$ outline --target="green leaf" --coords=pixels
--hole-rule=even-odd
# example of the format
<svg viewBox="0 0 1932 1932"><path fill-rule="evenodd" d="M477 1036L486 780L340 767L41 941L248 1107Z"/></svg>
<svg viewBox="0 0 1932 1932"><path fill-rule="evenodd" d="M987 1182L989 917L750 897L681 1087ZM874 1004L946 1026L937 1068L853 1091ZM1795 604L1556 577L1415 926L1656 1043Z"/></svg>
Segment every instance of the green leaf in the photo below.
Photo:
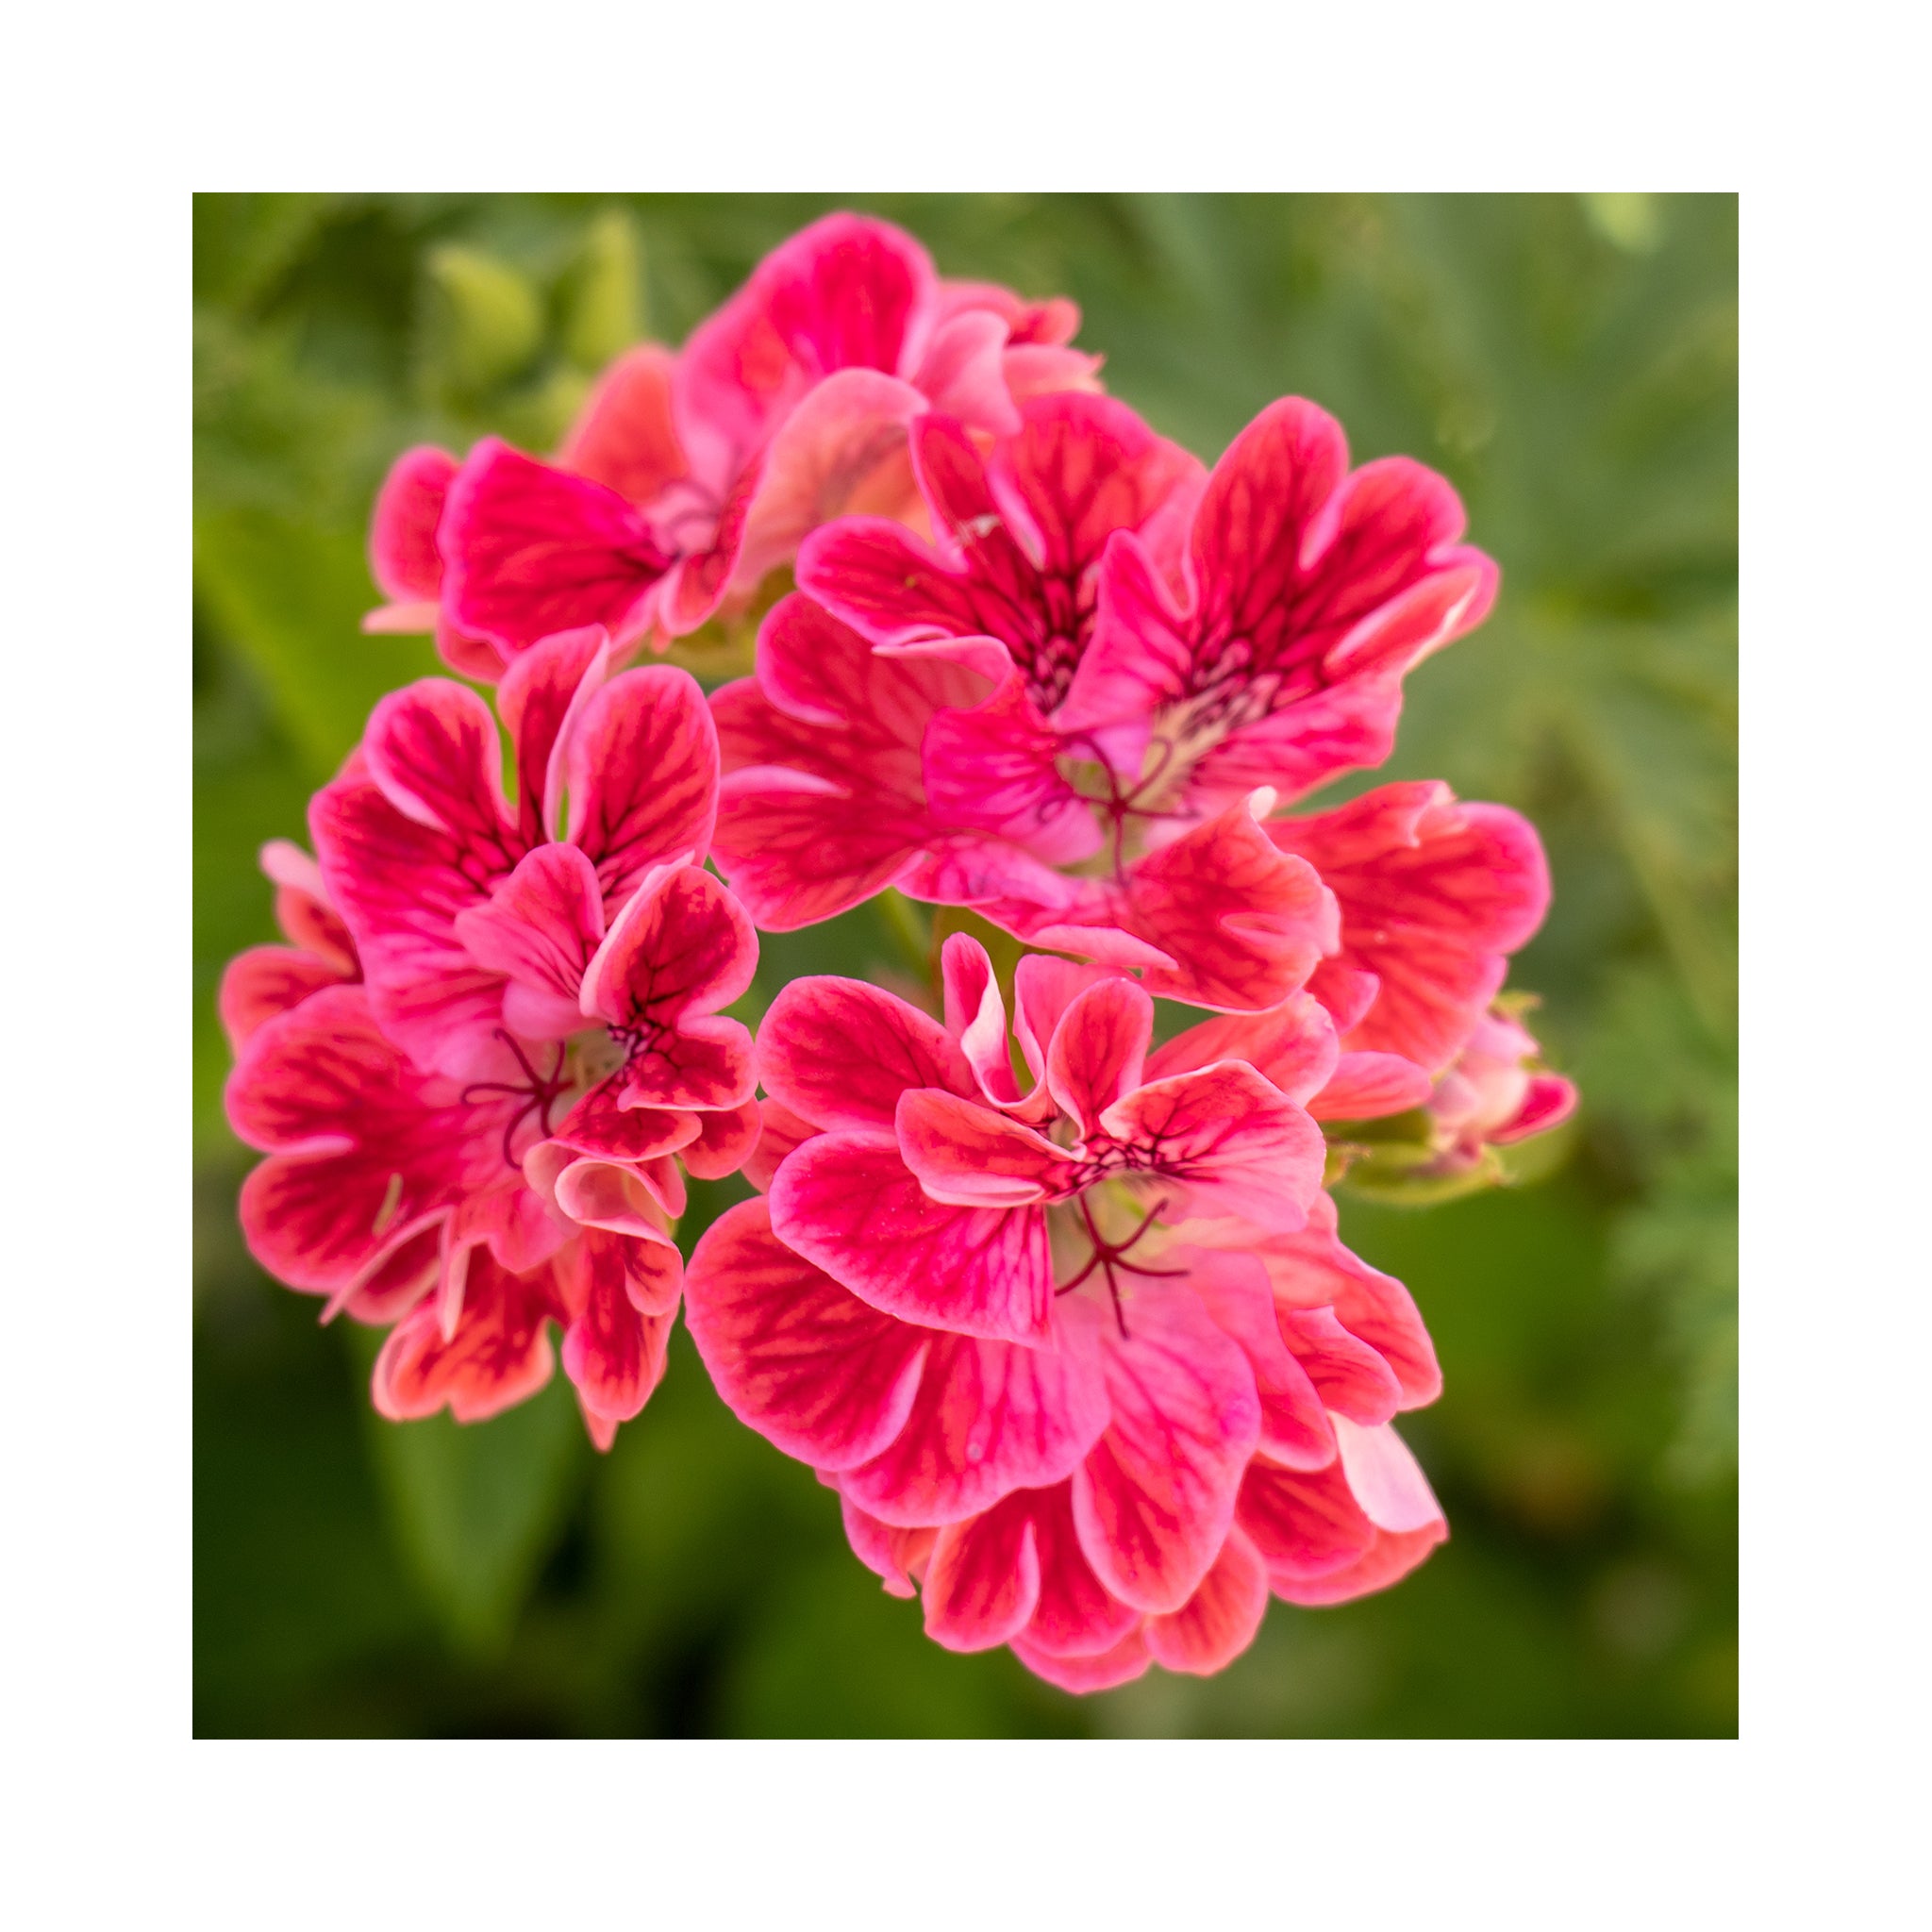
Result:
<svg viewBox="0 0 1932 1932"><path fill-rule="evenodd" d="M448 242L429 250L425 261L425 289L420 325L420 355L423 373L432 391L460 400L481 398L528 370L543 338L543 307L535 285L514 268L476 249Z"/></svg>
<svg viewBox="0 0 1932 1932"><path fill-rule="evenodd" d="M565 356L580 369L593 375L625 349L641 340L645 331L641 249L634 221L625 210L611 208L589 224L578 254L566 270L558 287L559 342Z"/></svg>
<svg viewBox="0 0 1932 1932"><path fill-rule="evenodd" d="M399 1549L421 1591L455 1643L473 1654L488 1655L504 1645L587 1474L591 1454L567 1382L558 1374L541 1395L482 1424L459 1424L446 1415L398 1424L368 1413L372 1455Z"/></svg>
<svg viewBox="0 0 1932 1932"><path fill-rule="evenodd" d="M318 781L328 776L358 739L370 708L383 693L438 667L428 640L363 635L358 619L376 601L359 534L298 525L265 513L236 509L202 512L195 521L195 590L225 638L239 649L268 691L276 719Z"/></svg>

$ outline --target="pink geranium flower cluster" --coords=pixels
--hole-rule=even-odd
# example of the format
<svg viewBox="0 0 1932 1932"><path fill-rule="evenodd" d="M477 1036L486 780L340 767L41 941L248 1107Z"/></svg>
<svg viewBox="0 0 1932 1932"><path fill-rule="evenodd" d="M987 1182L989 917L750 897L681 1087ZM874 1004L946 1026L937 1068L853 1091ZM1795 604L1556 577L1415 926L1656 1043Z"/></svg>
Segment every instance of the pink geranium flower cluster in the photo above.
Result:
<svg viewBox="0 0 1932 1932"><path fill-rule="evenodd" d="M1540 841L1521 816L1429 783L1387 784L1326 809L1294 809L1316 788L1388 757L1408 669L1482 620L1497 584L1444 480L1404 458L1351 468L1340 426L1307 401L1270 405L1210 470L1102 392L1072 304L940 278L918 243L886 224L836 214L785 243L678 352L642 344L613 364L553 458L485 442L399 458L375 510L375 629L431 628L450 667L496 692L434 677L390 695L309 814L315 858L279 841L263 853L288 943L243 954L224 982L235 1129L267 1156L242 1193L250 1247L279 1278L388 1331L373 1389L384 1415L488 1417L565 1369L600 1447L650 1395L681 1300L701 1357L731 1409L838 1492L852 1547L950 1648L1009 1646L1040 1676L1080 1691L1146 1670L1217 1671L1251 1641L1270 1596L1328 1604L1394 1582L1447 1534L1442 1514L1391 1419L1439 1392L1430 1339L1407 1292L1341 1244L1331 1188L1358 1160L1440 1191L1495 1179L1499 1147L1557 1124L1574 1103L1499 991L1549 897ZM776 991L754 1038L727 1008L753 984L757 933L820 922L891 888L978 928L945 940L926 1005L853 979L803 978ZM625 661L767 608L750 676L707 694L684 668ZM686 1181L742 1171L755 1189L679 1259Z"/></svg>

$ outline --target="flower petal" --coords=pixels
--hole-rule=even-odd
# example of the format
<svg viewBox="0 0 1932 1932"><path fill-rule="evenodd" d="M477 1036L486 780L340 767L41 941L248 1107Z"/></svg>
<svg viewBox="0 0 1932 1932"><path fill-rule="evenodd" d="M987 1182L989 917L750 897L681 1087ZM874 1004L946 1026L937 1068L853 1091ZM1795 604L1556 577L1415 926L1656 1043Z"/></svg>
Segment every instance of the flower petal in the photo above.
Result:
<svg viewBox="0 0 1932 1932"><path fill-rule="evenodd" d="M899 1435L910 1411L929 1350L940 1338L871 1308L777 1241L762 1199L728 1208L696 1244L685 1280L686 1317L693 1341L723 1399L737 1416L785 1452L823 1469L846 1470L869 1460Z"/></svg>
<svg viewBox="0 0 1932 1932"><path fill-rule="evenodd" d="M1174 1613L1148 1618L1144 1636L1156 1660L1170 1670L1200 1675L1212 1675L1244 1652L1259 1630L1269 1597L1269 1577L1261 1556L1239 1526L1232 1527L1219 1556L1193 1595Z"/></svg>
<svg viewBox="0 0 1932 1932"><path fill-rule="evenodd" d="M565 1248L557 1264L569 1316L562 1347L563 1366L587 1408L608 1422L623 1422L638 1414L663 1375L681 1279L682 1262L675 1247L591 1233Z"/></svg>
<svg viewBox="0 0 1932 1932"><path fill-rule="evenodd" d="M570 796L567 838L585 851L598 870L608 917L613 918L652 867L675 861L702 861L710 842L717 809L718 757L716 731L700 687L690 674L676 667L654 665L632 669L610 680L591 696L568 741L566 770Z"/></svg>
<svg viewBox="0 0 1932 1932"><path fill-rule="evenodd" d="M372 1401L378 1413L396 1421L425 1417L446 1407L458 1423L482 1421L535 1394L549 1381L555 1363L546 1323L557 1311L547 1273L525 1278L503 1271L483 1250L472 1257L460 1318L452 1336L441 1333L435 1301L425 1301L398 1324L381 1347L372 1376Z"/></svg>
<svg viewBox="0 0 1932 1932"><path fill-rule="evenodd" d="M1075 996L1066 1008L1052 1033L1045 1079L1055 1099L1086 1138L1102 1132L1101 1118L1124 1097L1141 1087L1154 1024L1154 1000L1139 986L1125 979L1110 978L1096 983Z"/></svg>
<svg viewBox="0 0 1932 1932"><path fill-rule="evenodd" d="M1031 1347L957 1335L933 1335L919 1390L903 1428L874 1458L841 1474L841 1489L861 1507L889 1523L943 1524L985 1509L1015 1489L1036 1489L1065 1479L1089 1451L1107 1423L1107 1398L1099 1369L1078 1327L1057 1326L1048 1346Z"/></svg>
<svg viewBox="0 0 1932 1932"><path fill-rule="evenodd" d="M435 602L441 591L441 564L435 539L450 484L458 467L456 457L438 446L418 445L403 452L392 463L376 496L369 537L371 574L386 597L394 603Z"/></svg>
<svg viewBox="0 0 1932 1932"><path fill-rule="evenodd" d="M932 1089L902 1092L897 1107L895 1128L900 1156L930 1200L958 1206L990 1208L1020 1208L1057 1198L1072 1191L1075 1164L1063 1150L1011 1117L981 1103Z"/></svg>
<svg viewBox="0 0 1932 1932"><path fill-rule="evenodd" d="M494 437L478 442L452 482L438 539L444 558L443 608L456 626L513 655L549 635L587 625L603 625L618 646L630 642L649 628L655 591L673 561L641 513L613 489L524 455Z"/></svg>
<svg viewBox="0 0 1932 1932"><path fill-rule="evenodd" d="M515 1031L529 1039L563 1039L583 1029L585 1022L579 1004L585 970L604 941L604 908L595 871L586 855L571 844L546 844L528 853L485 905L466 908L454 919L455 934L478 965L516 980L515 991L528 991L541 996L506 1014Z"/></svg>
<svg viewBox="0 0 1932 1932"><path fill-rule="evenodd" d="M894 1141L874 1131L825 1133L803 1143L777 1171L769 1192L773 1224L781 1239L883 1313L965 1335L1041 1343L1050 1332L1054 1274L1043 1210L1037 1207L1004 1209L952 1206L933 1201L906 1166Z"/></svg>
<svg viewBox="0 0 1932 1932"><path fill-rule="evenodd" d="M971 1652L999 1647L1017 1634L1032 1618L1041 1581L1028 1491L1022 1491L962 1522L945 1524L938 1530L923 1586L923 1605L926 1635L950 1650Z"/></svg>
<svg viewBox="0 0 1932 1932"><path fill-rule="evenodd" d="M647 505L688 474L688 465L673 422L673 378L677 358L661 345L646 342L625 351L600 375L558 451L558 461L566 469L608 487L640 507Z"/></svg>
<svg viewBox="0 0 1932 1932"><path fill-rule="evenodd" d="M1144 1084L1107 1109L1099 1123L1108 1137L1135 1154L1136 1167L1179 1184L1191 1212L1208 1217L1224 1216L1247 1220L1258 1229L1292 1230L1302 1225L1322 1180L1326 1145L1317 1125L1254 1068L1236 1061Z"/></svg>
<svg viewBox="0 0 1932 1932"><path fill-rule="evenodd" d="M973 1074L958 1046L940 1023L889 992L860 981L825 975L795 979L779 990L760 1027L757 1046L759 1074L768 1094L791 1114L816 1127L892 1129L901 1094L909 1089L941 1088L964 1096L975 1091Z"/></svg>
<svg viewBox="0 0 1932 1932"><path fill-rule="evenodd" d="M1111 1414L1107 1428L1074 1477L1073 1507L1083 1551L1110 1593L1140 1609L1159 1613L1179 1609L1200 1584L1226 1539L1242 1474L1259 1437L1260 1412L1252 1372L1241 1348L1216 1326L1197 1298L1174 1283L1162 1283L1158 1292L1132 1296L1125 1306L1126 1337L1103 1328L1100 1345Z"/></svg>
<svg viewBox="0 0 1932 1932"><path fill-rule="evenodd" d="M1341 907L1341 953L1310 983L1318 997L1324 994L1324 975L1338 970L1373 973L1379 982L1374 1001L1347 1035L1348 1047L1399 1055L1434 1073L1464 1044L1504 978L1507 954L1524 944L1541 923L1550 896L1547 869L1536 833L1524 819L1504 808L1459 803L1444 784L1386 785L1327 814L1271 822L1265 829L1277 847L1300 854L1317 867Z"/></svg>

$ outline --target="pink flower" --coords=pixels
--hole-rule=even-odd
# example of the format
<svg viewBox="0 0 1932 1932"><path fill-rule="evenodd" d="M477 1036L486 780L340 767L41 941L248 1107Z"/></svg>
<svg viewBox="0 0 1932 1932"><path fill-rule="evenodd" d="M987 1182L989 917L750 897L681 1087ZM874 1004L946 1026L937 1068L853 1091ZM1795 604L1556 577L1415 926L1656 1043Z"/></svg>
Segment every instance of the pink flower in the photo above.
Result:
<svg viewBox="0 0 1932 1932"><path fill-rule="evenodd" d="M1007 836L944 820L928 796L921 752L929 724L984 698L990 682L980 671L939 656L883 654L801 594L778 605L759 630L757 675L712 694L724 769L715 856L757 921L770 930L788 930L845 910L890 884L919 899L967 906L1032 941L1141 971L1148 990L1212 1007L1267 1008L1295 990L1339 940L1338 908L1310 865L1273 846L1245 801L1108 876L1061 871L1059 828L1017 823Z"/></svg>
<svg viewBox="0 0 1932 1932"><path fill-rule="evenodd" d="M540 637L570 627L602 624L621 648L649 635L661 643L696 628L728 600L742 602L814 525L850 507L905 514L911 507L904 458L906 425L936 407L989 432L1016 426L1014 396L1091 382L1095 359L1063 346L1079 318L1070 303L1029 304L997 287L941 283L921 245L889 224L835 213L796 235L761 262L742 290L694 331L680 357L649 343L628 352L608 370L552 463L489 438L463 461L426 447L402 457L378 500L370 553L376 578L392 602L371 620L373 628L424 627L433 616L445 657L469 675L491 678Z"/></svg>
<svg viewBox="0 0 1932 1932"><path fill-rule="evenodd" d="M1350 1418L1373 1439L1369 1462L1404 1462L1383 1441L1394 1408L1433 1395L1433 1358L1406 1294L1339 1249L1320 1188L1324 1142L1306 1108L1344 1073L1332 1024L1312 998L1249 1024L1267 1071L1198 1040L1150 1052L1153 1003L1141 988L1108 969L1024 958L1015 984L1024 1091L1008 1051L1006 1008L984 950L958 935L943 948L944 1024L874 988L835 978L795 981L774 1003L758 1037L766 1144L751 1170L770 1195L729 1211L698 1243L688 1282L691 1330L723 1396L742 1419L839 1488L855 1548L902 1592L924 1577L927 1629L956 1649L1010 1642L1033 1669L1076 1689L1122 1679L1157 1656L1179 1668L1216 1669L1250 1639L1275 1571L1392 1579L1433 1541L1401 1510L1405 1560L1368 1561L1389 1525L1332 1470ZM1266 1506L1259 1541L1237 1521L1250 1474ZM1336 1312L1346 1294L1356 1322L1392 1336L1398 1368ZM1286 1539L1306 1511L1327 1539L1322 1554ZM1346 1074L1358 1091L1385 1071L1357 1063Z"/></svg>
<svg viewBox="0 0 1932 1932"><path fill-rule="evenodd" d="M681 1268L666 1212L619 1237L580 1231L526 1181L521 1160L541 1131L522 1093L505 1084L469 1086L417 1069L376 1026L365 988L341 984L320 991L256 1029L240 1054L225 1094L230 1122L241 1138L268 1156L242 1185L241 1219L252 1254L288 1286L328 1296L325 1320L341 1308L368 1324L400 1323L375 1372L376 1406L389 1415L427 1414L447 1400L460 1420L475 1419L523 1399L549 1375L545 1319L564 1324L564 1358L593 1434L607 1447L617 1423L638 1412L661 1372L664 1344L678 1302ZM691 1117L658 1116L665 1153L692 1141ZM391 1372L406 1354L418 1367L398 1382ZM504 1324L529 1332L512 1348Z"/></svg>
<svg viewBox="0 0 1932 1932"><path fill-rule="evenodd" d="M253 1252L279 1278L371 1322L403 1321L377 1373L377 1404L388 1413L491 1413L549 1373L544 1321L564 1324L564 1362L600 1443L643 1403L660 1372L682 1269L669 1230L685 1205L683 1171L712 1177L735 1171L758 1136L750 1034L719 1011L748 987L758 957L750 921L701 861L715 808L716 750L703 697L687 673L657 666L605 680L609 647L601 631L547 639L512 666L497 694L516 755L515 804L502 791L502 744L487 706L461 686L431 678L382 701L358 749L310 810L322 865L276 848L285 924L337 956L258 949L232 967L223 1001L239 1050L227 1104L238 1135L269 1156L243 1187L242 1223Z"/></svg>
<svg viewBox="0 0 1932 1932"><path fill-rule="evenodd" d="M609 650L604 632L588 628L544 640L507 674L496 699L516 757L515 802L503 793L503 743L487 704L450 679L427 678L382 699L341 775L316 796L309 812L323 875L358 948L382 1028L424 1066L468 1077L500 1076L508 1061L497 1033L535 1026L540 1040L581 1030L594 1020L623 1024L607 971L591 992L583 985L591 956L608 937L616 956L619 917L640 893L732 933L733 970L748 982L756 944L747 921L715 881L675 887L666 873L702 862L715 818L718 773L715 733L701 691L687 672L659 664L607 676ZM710 1013L740 992L700 982L674 1011L669 978L639 1012L635 1052L658 1055L663 1032L691 1034L685 1017ZM748 1036L707 1024L697 1034L736 1040L735 1098L664 1098L663 1105L736 1106L752 1092ZM535 920L542 929L513 958L508 926ZM663 944L679 942L652 923Z"/></svg>
<svg viewBox="0 0 1932 1932"><path fill-rule="evenodd" d="M1539 1044L1512 1013L1500 1008L1484 1015L1454 1063L1439 1079L1426 1105L1436 1158L1420 1172L1432 1176L1472 1173L1491 1160L1489 1148L1515 1143L1558 1125L1574 1112L1578 1096L1572 1081L1542 1069Z"/></svg>
<svg viewBox="0 0 1932 1932"><path fill-rule="evenodd" d="M1433 1068L1450 1059L1541 915L1548 884L1533 830L1499 807L1457 806L1443 787L1404 786L1313 820L1269 819L1280 796L1386 754L1407 665L1481 616L1494 585L1488 559L1452 543L1461 513L1446 485L1414 464L1391 460L1348 475L1339 430L1309 405L1277 404L1243 434L1212 475L1109 398L1058 393L1024 402L1020 432L982 446L938 412L912 425L912 461L936 533L931 547L883 520L849 516L813 532L799 551L802 601L780 606L760 634L757 677L715 695L727 778L719 855L762 924L779 930L845 908L889 883L916 897L968 906L1028 941L1141 971L1150 990L1214 1008L1263 1009L1303 983L1325 955L1321 988L1343 1024ZM1134 572L1160 588L1170 618L1191 609L1190 672L1168 698L1124 679L1124 664L1148 662L1144 600L1131 627L1116 587Z"/></svg>

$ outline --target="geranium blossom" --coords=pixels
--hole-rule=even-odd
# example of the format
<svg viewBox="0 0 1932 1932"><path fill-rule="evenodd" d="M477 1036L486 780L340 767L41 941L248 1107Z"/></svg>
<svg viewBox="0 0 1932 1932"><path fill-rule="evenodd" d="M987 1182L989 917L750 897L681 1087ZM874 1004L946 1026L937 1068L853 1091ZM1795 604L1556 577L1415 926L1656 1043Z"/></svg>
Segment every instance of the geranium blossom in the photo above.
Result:
<svg viewBox="0 0 1932 1932"><path fill-rule="evenodd" d="M715 695L727 775L719 855L762 924L778 930L839 910L890 883L916 897L968 906L1027 941L1141 971L1152 991L1222 1008L1265 1008L1303 983L1325 955L1321 988L1343 1022L1432 1067L1447 1063L1500 983L1505 958L1541 921L1548 885L1534 831L1502 808L1457 805L1442 787L1390 787L1367 803L1305 821L1272 817L1285 798L1387 752L1407 668L1479 619L1493 593L1493 566L1457 541L1462 515L1448 486L1418 465L1392 459L1349 474L1338 428L1317 409L1291 399L1264 412L1210 474L1110 398L1068 393L1028 400L1020 431L982 450L961 425L930 413L911 428L914 466L933 521L933 545L881 519L845 517L811 534L799 553L804 600L779 607L761 631L756 677Z"/></svg>
<svg viewBox="0 0 1932 1932"><path fill-rule="evenodd" d="M1352 466L1339 425L1298 397L1270 404L1210 468L1100 391L1072 303L941 277L917 242L886 223L836 213L790 239L676 352L646 342L612 362L550 458L487 438L463 457L425 444L396 459L374 511L375 629L433 629L444 659L494 695L437 676L388 694L308 816L315 858L279 840L262 850L286 941L243 952L223 980L230 1123L261 1157L240 1199L249 1248L283 1282L387 1333L371 1389L382 1415L481 1421L545 1386L559 1358L600 1447L656 1387L679 1307L726 1405L837 1493L850 1546L950 1649L1010 1648L1037 1675L1074 1692L1226 1664L1253 1641L1270 1599L1334 1604L1394 1583L1447 1536L1444 1515L1393 1423L1441 1389L1430 1336L1407 1291L1343 1245L1332 1188L1344 1183L1425 1201L1506 1176L1495 1150L1566 1119L1576 1091L1546 1068L1503 981L1550 897L1541 844L1518 813L1407 779L1329 805L1311 794L1389 757L1408 670L1484 619L1498 584L1447 481L1404 457ZM979 942L956 931L933 960L932 1011L861 980L815 975L781 987L754 1037L728 1009L752 985L757 934L831 919L887 889L976 914L1028 947L1004 982ZM797 585L763 616L752 675L707 695L685 670L628 658L753 607L769 575L795 558ZM688 1182L742 1169L758 1192L712 1223L684 1268L675 1238ZM1157 995L1205 1010L1156 1045Z"/></svg>
<svg viewBox="0 0 1932 1932"><path fill-rule="evenodd" d="M466 1419L518 1398L547 1372L546 1321L564 1325L564 1362L600 1442L649 1395L678 1300L681 1263L670 1230L685 1201L682 1169L714 1177L736 1169L758 1131L749 1033L718 1010L744 991L756 964L756 935L727 891L699 866L715 807L716 755L703 699L687 673L656 666L605 681L608 640L586 630L548 640L518 660L498 694L517 755L515 805L504 794L496 722L474 692L432 678L383 701L341 777L317 797L311 813L321 867L275 852L287 911L338 956L299 970L264 948L237 961L223 1001L241 1043L227 1101L237 1133L270 1156L243 1186L242 1223L256 1256L281 1278L368 1321L401 1321L376 1371L377 1406L399 1416L448 1405ZM267 1018L276 971L300 994Z"/></svg>
<svg viewBox="0 0 1932 1932"><path fill-rule="evenodd" d="M958 1649L1010 1641L1033 1669L1076 1689L1122 1679L1158 1655L1182 1668L1217 1668L1251 1639L1268 1587L1361 1574L1390 1581L1442 1532L1418 1474L1400 1507L1339 1464L1339 1415L1367 1433L1363 1469L1411 1469L1386 1428L1395 1408L1433 1394L1433 1357L1399 1287L1344 1259L1324 1217L1322 1134L1309 1113L1335 1099L1353 1113L1376 1091L1411 1105L1412 1082L1391 1088L1385 1056L1343 1056L1326 1014L1312 998L1248 1024L1260 1066L1229 1051L1224 1022L1150 1052L1153 1005L1143 988L1107 969L1028 956L1014 981L1024 1091L1008 1052L1006 1008L984 949L957 935L944 947L945 1024L858 981L796 980L774 1002L758 1039L768 1144L751 1169L769 1195L729 1211L698 1244L687 1285L691 1331L723 1395L743 1419L835 1482L856 1548L897 1587L924 1575L928 1629ZM1394 1365L1336 1311L1343 1291L1394 1339ZM1383 1536L1408 1536L1400 1557L1374 1557ZM1251 1484L1256 1528L1237 1524Z"/></svg>
<svg viewBox="0 0 1932 1932"><path fill-rule="evenodd" d="M1543 1067L1539 1044L1512 1011L1499 1008L1484 1016L1454 1063L1438 1081L1427 1105L1430 1136L1437 1157L1423 1172L1432 1174L1469 1174L1489 1162L1488 1148L1516 1143L1557 1126L1574 1112L1578 1095L1574 1083Z"/></svg>
<svg viewBox="0 0 1932 1932"><path fill-rule="evenodd" d="M491 679L541 636L598 623L624 647L648 635L662 642L698 627L728 599L743 600L811 527L849 507L903 514L914 508L904 459L906 425L935 407L988 433L1016 427L1015 396L1092 382L1096 359L1064 346L1079 317L1064 299L1034 305L992 285L942 282L914 239L885 223L837 213L807 228L766 258L737 295L693 331L681 356L649 343L627 352L606 373L552 462L488 438L461 460L425 446L399 458L378 499L371 538L372 569L391 603L370 619L375 629L436 627L445 657L466 674Z"/></svg>

